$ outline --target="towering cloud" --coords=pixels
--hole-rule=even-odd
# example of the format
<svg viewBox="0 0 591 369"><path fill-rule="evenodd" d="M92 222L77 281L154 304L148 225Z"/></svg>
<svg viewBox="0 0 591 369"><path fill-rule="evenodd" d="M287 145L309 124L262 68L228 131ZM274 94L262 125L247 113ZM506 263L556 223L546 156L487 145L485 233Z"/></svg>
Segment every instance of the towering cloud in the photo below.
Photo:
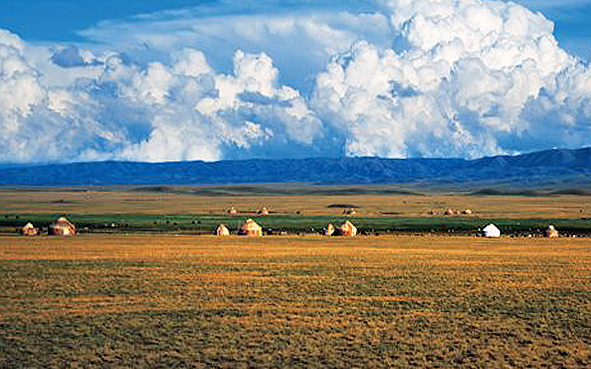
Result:
<svg viewBox="0 0 591 369"><path fill-rule="evenodd" d="M234 58L234 71L233 75L215 74L200 51L186 48L174 54L170 66L154 61L143 67L126 62L122 55L108 54L92 64L104 66L102 72L94 79L82 78L67 87L44 85L37 71L27 64L23 42L14 35L4 31L1 38L0 59L0 93L1 155L5 161L42 161L97 160L111 158L150 161L181 160L214 160L224 158L224 152L234 150L255 152L266 146L280 147L291 143L302 146L311 146L322 125L298 91L278 83L278 72L269 57L264 54L254 55L237 51Z"/></svg>
<svg viewBox="0 0 591 369"><path fill-rule="evenodd" d="M352 155L374 155L394 157L419 156L474 156L557 146L576 146L589 144L591 130L588 103L591 92L590 70L561 50L552 34L553 25L540 14L530 12L521 6L509 3L474 1L395 0L384 3L391 12L391 21L397 35L397 49L381 50L365 42L358 43L347 53L336 57L319 77L312 103L322 118L336 128L345 131L347 152Z"/></svg>
<svg viewBox="0 0 591 369"><path fill-rule="evenodd" d="M205 27L207 20L183 19L173 23L155 16L140 25L106 24L85 34L107 42L110 27L117 30L122 39L140 41L142 46L115 44L40 47L29 45L14 34L0 30L0 157L2 161L62 161L120 159L151 161L295 156L374 155L388 157L445 156L476 157L490 154L519 152L552 147L578 147L591 144L591 71L585 64L564 52L553 37L553 24L542 16L513 3L473 0L382 0L370 12L358 14L323 11L319 14L252 16L217 16L216 22L229 22L230 27ZM220 43L218 51L209 43L228 28L240 36L247 51L258 45L259 51L243 52L240 45ZM302 49L287 48L288 41L303 39ZM231 68L220 67L226 59ZM300 65L306 76L297 71ZM208 60L216 60L216 68Z"/></svg>

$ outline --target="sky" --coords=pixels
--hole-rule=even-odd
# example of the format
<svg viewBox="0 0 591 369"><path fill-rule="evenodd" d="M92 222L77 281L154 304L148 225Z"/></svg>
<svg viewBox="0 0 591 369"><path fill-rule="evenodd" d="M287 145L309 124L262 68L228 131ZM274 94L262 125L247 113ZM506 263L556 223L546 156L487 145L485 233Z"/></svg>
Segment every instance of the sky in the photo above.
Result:
<svg viewBox="0 0 591 369"><path fill-rule="evenodd" d="M404 157L455 157L472 158L501 154L514 154L558 147L580 148L591 144L591 24L587 19L591 11L591 0L524 0L513 2L474 0L244 0L146 0L139 2L72 0L3 0L0 6L0 162L36 163L105 160L160 161L363 156Z"/></svg>

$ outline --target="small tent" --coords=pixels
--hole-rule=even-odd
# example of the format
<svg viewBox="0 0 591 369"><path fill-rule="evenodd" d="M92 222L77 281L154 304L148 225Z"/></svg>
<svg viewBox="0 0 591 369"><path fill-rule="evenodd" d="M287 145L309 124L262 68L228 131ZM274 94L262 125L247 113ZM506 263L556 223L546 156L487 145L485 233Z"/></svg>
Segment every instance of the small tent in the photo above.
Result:
<svg viewBox="0 0 591 369"><path fill-rule="evenodd" d="M463 212L464 215L472 215L473 213L471 209L465 209Z"/></svg>
<svg viewBox="0 0 591 369"><path fill-rule="evenodd" d="M223 224L222 224L218 226L216 230L216 235L219 236L226 236L230 235L229 229Z"/></svg>
<svg viewBox="0 0 591 369"><path fill-rule="evenodd" d="M449 215L454 215L454 211L450 208L448 208L444 213L444 215L451 216Z"/></svg>
<svg viewBox="0 0 591 369"><path fill-rule="evenodd" d="M333 224L329 223L327 226L325 233L326 236L330 236L334 235L335 231L335 226L334 228Z"/></svg>
<svg viewBox="0 0 591 369"><path fill-rule="evenodd" d="M500 237L501 233L499 229L493 224L491 223L482 230L482 233L483 237L494 238L496 238Z"/></svg>
<svg viewBox="0 0 591 369"><path fill-rule="evenodd" d="M39 233L39 229L35 227L34 226L31 222L29 222L24 226L22 227L20 231L22 236L37 236Z"/></svg>
<svg viewBox="0 0 591 369"><path fill-rule="evenodd" d="M268 209L264 206L258 211L259 216L260 215L268 215L269 213Z"/></svg>
<svg viewBox="0 0 591 369"><path fill-rule="evenodd" d="M548 229L546 229L544 233L546 237L551 238L559 237L559 233L555 228L553 225L549 225Z"/></svg>
<svg viewBox="0 0 591 369"><path fill-rule="evenodd" d="M358 214L358 212L354 209L347 209L343 212L345 215L354 216Z"/></svg>
<svg viewBox="0 0 591 369"><path fill-rule="evenodd" d="M236 208L232 206L227 212L228 214L233 215L237 214L238 213L236 209L234 209Z"/></svg>
<svg viewBox="0 0 591 369"><path fill-rule="evenodd" d="M240 235L251 236L262 236L262 227L258 225L255 221L251 219L247 219L240 229L239 230L238 234Z"/></svg>
<svg viewBox="0 0 591 369"><path fill-rule="evenodd" d="M339 233L341 236L350 237L356 236L357 232L357 228L349 221L345 221L339 228Z"/></svg>
<svg viewBox="0 0 591 369"><path fill-rule="evenodd" d="M49 235L71 236L76 234L76 228L67 218L62 216L49 226Z"/></svg>

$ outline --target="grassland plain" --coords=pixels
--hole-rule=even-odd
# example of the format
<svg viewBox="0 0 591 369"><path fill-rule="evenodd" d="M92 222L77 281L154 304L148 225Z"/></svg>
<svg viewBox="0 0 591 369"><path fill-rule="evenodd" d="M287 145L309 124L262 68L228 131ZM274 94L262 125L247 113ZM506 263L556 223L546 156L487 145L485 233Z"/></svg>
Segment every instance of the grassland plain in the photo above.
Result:
<svg viewBox="0 0 591 369"><path fill-rule="evenodd" d="M492 196L488 195L472 196L466 192L418 193L397 193L390 188L354 187L340 187L312 186L306 190L279 191L275 188L256 187L239 190L233 187L184 188L182 192L149 191L119 187L107 188L88 188L68 189L52 188L14 189L6 188L0 189L0 207L6 215L11 213L123 214L223 214L233 205L242 214L254 213L264 205L274 214L297 214L315 216L336 216L342 214L343 208L330 205L356 205L361 216L373 216L396 215L407 217L429 217L432 211L437 215L442 215L447 208L462 210L469 208L475 212L474 217L519 219L524 218L591 218L591 196L561 195L533 196Z"/></svg>
<svg viewBox="0 0 591 369"><path fill-rule="evenodd" d="M591 235L591 197L564 194L531 196L471 196L467 193L420 193L388 187L316 186L254 187L218 186L217 187L91 188L66 189L52 188L0 189L0 233L13 233L29 220L44 228L60 214L66 214L85 232L99 231L122 232L153 231L193 233L211 233L219 223L226 223L235 231L247 217L256 217L256 211L264 206L270 209L272 215L256 219L267 229L297 233L314 233L320 231L328 222L341 223L344 219L343 210L350 206L357 211L354 222L362 231L385 233L400 232L444 232L451 230L466 233L474 232L491 221L502 227L503 232L539 233L550 224L555 224L561 232ZM447 207L459 211L470 208L474 213L469 216L442 216ZM240 213L236 216L228 216L227 211L232 205Z"/></svg>
<svg viewBox="0 0 591 369"><path fill-rule="evenodd" d="M496 240L453 236L325 238L319 236L254 238L160 235L84 235L68 238L0 236L0 367L176 367L183 366L262 367L591 367L591 240L582 238L539 239L503 238Z"/></svg>

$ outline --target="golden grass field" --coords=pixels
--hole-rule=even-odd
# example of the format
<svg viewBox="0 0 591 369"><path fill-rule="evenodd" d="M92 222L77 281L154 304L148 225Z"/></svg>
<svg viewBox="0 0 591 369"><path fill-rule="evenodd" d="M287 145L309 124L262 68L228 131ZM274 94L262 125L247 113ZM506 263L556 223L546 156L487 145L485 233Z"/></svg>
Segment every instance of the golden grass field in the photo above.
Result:
<svg viewBox="0 0 591 369"><path fill-rule="evenodd" d="M320 236L256 238L160 235L80 235L72 238L0 236L0 367L348 367L591 367L591 238L528 239L524 238L485 239L470 237L430 236L393 236L346 238L325 238ZM204 206L204 199L177 203L185 211ZM321 209L323 199L312 199L308 209ZM477 206L489 211L484 198ZM284 209L296 209L295 201Z"/></svg>

